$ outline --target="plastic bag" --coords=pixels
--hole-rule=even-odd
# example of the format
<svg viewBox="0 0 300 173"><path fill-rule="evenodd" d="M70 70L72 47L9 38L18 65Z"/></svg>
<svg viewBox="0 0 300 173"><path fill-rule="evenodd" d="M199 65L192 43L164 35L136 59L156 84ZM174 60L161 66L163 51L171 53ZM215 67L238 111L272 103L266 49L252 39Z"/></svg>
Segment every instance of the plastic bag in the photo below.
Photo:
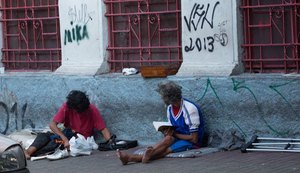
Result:
<svg viewBox="0 0 300 173"><path fill-rule="evenodd" d="M94 139L93 136L87 138L87 139L83 136L81 134L77 134L77 138L73 136L70 140L69 142L70 144L70 155L76 157L74 156L85 155L91 155L92 151L98 148L98 145L96 144Z"/></svg>

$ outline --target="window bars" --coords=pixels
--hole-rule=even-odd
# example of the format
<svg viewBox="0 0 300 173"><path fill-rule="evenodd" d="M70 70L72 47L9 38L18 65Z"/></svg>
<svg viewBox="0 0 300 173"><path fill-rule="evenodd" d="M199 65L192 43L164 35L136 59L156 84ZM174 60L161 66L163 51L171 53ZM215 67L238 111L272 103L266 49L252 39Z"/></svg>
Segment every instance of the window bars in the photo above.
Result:
<svg viewBox="0 0 300 173"><path fill-rule="evenodd" d="M244 44L242 45L245 50L245 55L243 60L246 71L256 73L268 73L272 72L279 73L299 73L300 71L299 45L300 27L300 0L243 0L243 5L241 6L244 16Z"/></svg>
<svg viewBox="0 0 300 173"><path fill-rule="evenodd" d="M59 25L58 4L58 0L1 0L1 17L3 36L3 47L2 51L3 53L2 62L4 65L6 70L11 71L26 71L49 70L53 71L61 65L61 53L60 38Z"/></svg>
<svg viewBox="0 0 300 173"><path fill-rule="evenodd" d="M170 68L179 68L182 61L181 44L181 25L180 0L104 0L107 9L105 15L108 20L109 43L107 48L110 54L108 61L110 64L110 70L113 72L118 72L125 68L133 67L139 69L144 66L164 66Z"/></svg>

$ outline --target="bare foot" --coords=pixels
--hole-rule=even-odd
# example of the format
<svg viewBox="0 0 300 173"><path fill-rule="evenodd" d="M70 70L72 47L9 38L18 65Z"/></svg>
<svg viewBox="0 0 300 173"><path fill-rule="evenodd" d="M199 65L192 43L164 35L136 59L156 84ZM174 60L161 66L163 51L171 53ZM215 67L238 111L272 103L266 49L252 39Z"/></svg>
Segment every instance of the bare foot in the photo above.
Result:
<svg viewBox="0 0 300 173"><path fill-rule="evenodd" d="M128 163L128 159L129 157L126 153L122 152L119 150L117 150L117 155L119 159L120 159L123 165L126 165Z"/></svg>
<svg viewBox="0 0 300 173"><path fill-rule="evenodd" d="M25 158L28 160L30 160L31 156L28 154L27 150L24 150Z"/></svg>
<svg viewBox="0 0 300 173"><path fill-rule="evenodd" d="M149 163L150 159L151 159L151 155L153 151L153 147L148 147L145 152L142 159L142 163Z"/></svg>

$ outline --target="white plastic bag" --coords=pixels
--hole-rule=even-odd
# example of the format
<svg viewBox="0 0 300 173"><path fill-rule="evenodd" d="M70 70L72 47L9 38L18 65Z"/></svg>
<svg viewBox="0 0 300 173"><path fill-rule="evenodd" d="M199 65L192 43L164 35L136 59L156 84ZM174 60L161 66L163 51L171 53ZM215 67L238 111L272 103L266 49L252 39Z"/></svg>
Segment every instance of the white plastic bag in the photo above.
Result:
<svg viewBox="0 0 300 173"><path fill-rule="evenodd" d="M89 138L88 136L87 141L92 148L93 150L97 150L98 148L98 144L96 144L96 143L93 136L90 137Z"/></svg>
<svg viewBox="0 0 300 173"><path fill-rule="evenodd" d="M122 70L122 74L125 75L131 75L139 73L137 72L139 71L135 68L123 68Z"/></svg>
<svg viewBox="0 0 300 173"><path fill-rule="evenodd" d="M85 155L91 155L93 149L97 149L98 147L98 146L95 142L94 138L92 137L88 137L86 140L85 137L80 134L77 134L77 138L73 137L71 138L69 142L70 144L70 155L76 157L74 156Z"/></svg>

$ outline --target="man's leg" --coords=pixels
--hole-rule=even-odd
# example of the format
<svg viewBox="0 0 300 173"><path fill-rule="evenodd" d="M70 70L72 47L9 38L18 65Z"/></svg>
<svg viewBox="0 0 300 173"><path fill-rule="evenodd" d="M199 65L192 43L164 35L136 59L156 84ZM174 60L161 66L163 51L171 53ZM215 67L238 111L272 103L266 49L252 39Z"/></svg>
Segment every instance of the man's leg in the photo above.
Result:
<svg viewBox="0 0 300 173"><path fill-rule="evenodd" d="M26 159L30 159L31 156L37 151L49 143L50 139L50 135L52 134L49 133L39 133L34 141L29 147L29 148L24 151L26 158Z"/></svg>
<svg viewBox="0 0 300 173"><path fill-rule="evenodd" d="M153 147L148 147L144 154L145 155L129 154L118 150L117 153L118 158L120 159L123 165L125 165L129 162L139 162L148 163L150 159L151 160L161 158L170 153L171 151L169 147L173 142L174 140L175 139L171 136L166 136L165 138Z"/></svg>
<svg viewBox="0 0 300 173"><path fill-rule="evenodd" d="M32 154L37 151L37 148L33 146L29 146L29 148L25 150L24 151L25 156L28 161L30 159Z"/></svg>
<svg viewBox="0 0 300 173"><path fill-rule="evenodd" d="M143 157L142 155L132 154L128 154L124 152L117 150L117 155L118 157L121 161L123 165L125 165L129 162L141 162Z"/></svg>
<svg viewBox="0 0 300 173"><path fill-rule="evenodd" d="M143 156L142 161L143 163L147 163L151 160L158 159L163 157L172 152L172 151L169 147L171 146L174 141L174 137L170 136L165 136L161 141L154 146L152 147L148 147Z"/></svg>

